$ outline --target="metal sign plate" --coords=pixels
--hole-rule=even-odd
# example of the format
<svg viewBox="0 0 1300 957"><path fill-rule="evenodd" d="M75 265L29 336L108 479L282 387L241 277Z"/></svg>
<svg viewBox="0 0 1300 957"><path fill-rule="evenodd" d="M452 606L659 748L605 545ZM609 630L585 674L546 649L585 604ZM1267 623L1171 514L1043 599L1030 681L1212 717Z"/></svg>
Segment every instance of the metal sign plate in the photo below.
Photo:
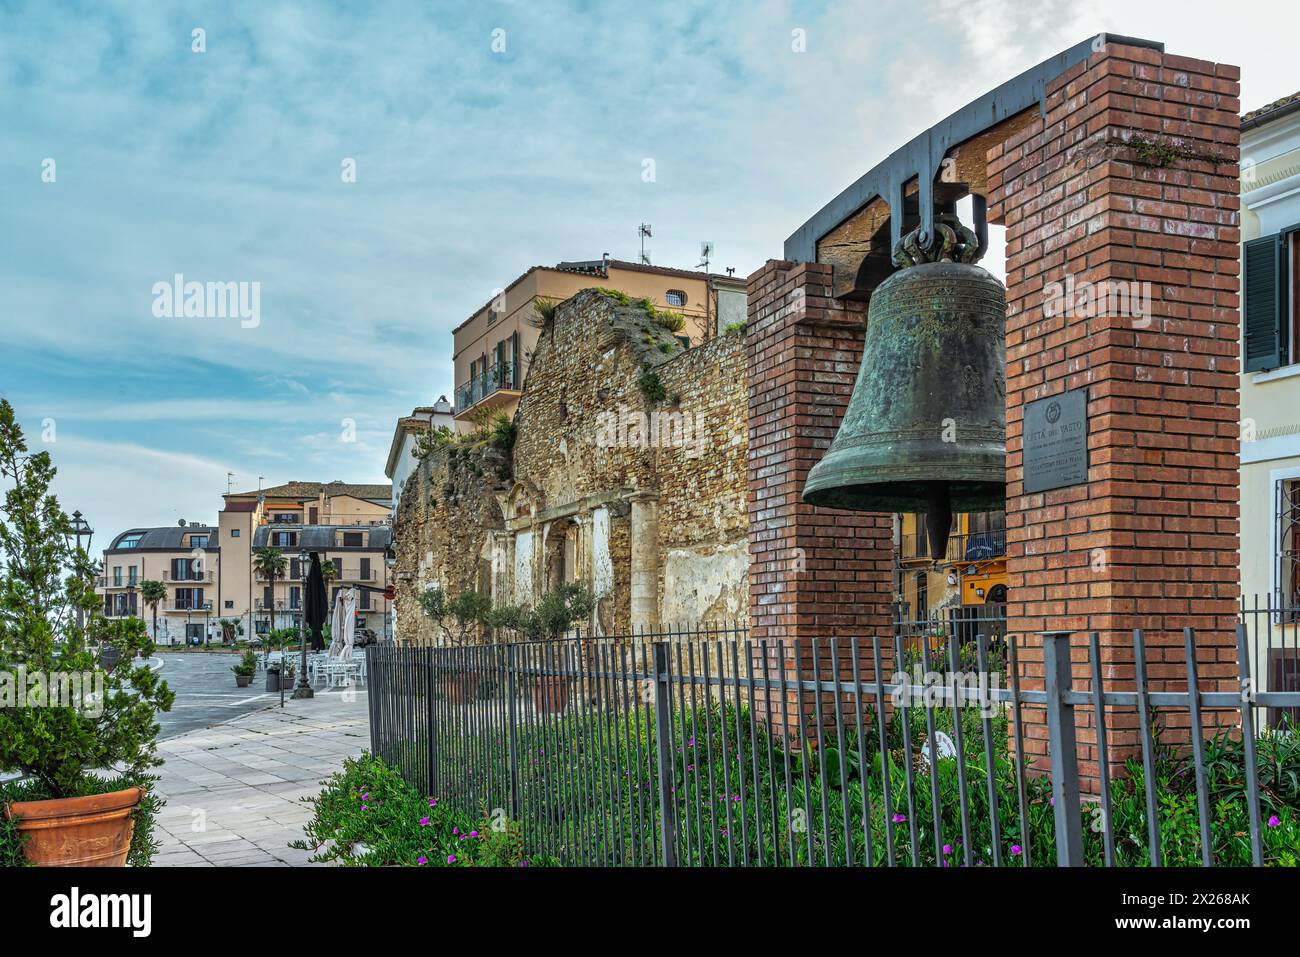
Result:
<svg viewBox="0 0 1300 957"><path fill-rule="evenodd" d="M1022 461L1024 493L1028 494L1086 483L1088 467L1087 438L1087 391L1085 387L1029 403L1025 406Z"/></svg>

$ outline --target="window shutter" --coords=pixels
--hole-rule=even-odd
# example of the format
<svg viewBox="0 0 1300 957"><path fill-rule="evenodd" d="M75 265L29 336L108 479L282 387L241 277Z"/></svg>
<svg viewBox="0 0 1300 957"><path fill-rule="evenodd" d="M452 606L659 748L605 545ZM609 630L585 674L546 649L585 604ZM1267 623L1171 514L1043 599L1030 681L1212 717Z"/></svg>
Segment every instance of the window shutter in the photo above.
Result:
<svg viewBox="0 0 1300 957"><path fill-rule="evenodd" d="M1244 362L1246 371L1273 369L1285 364L1288 349L1286 324L1284 320L1286 309L1284 249L1280 235L1276 234L1247 242L1244 246Z"/></svg>

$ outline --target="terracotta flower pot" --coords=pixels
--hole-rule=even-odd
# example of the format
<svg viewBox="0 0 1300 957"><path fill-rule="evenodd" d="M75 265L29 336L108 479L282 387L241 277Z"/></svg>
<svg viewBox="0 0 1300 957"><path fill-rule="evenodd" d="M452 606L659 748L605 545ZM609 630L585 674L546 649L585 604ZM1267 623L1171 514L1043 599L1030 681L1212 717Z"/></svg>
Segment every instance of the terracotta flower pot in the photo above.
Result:
<svg viewBox="0 0 1300 957"><path fill-rule="evenodd" d="M550 675L538 677L532 685L531 692L534 708L538 711L544 713L562 713L567 706L569 697L569 681L566 675Z"/></svg>
<svg viewBox="0 0 1300 957"><path fill-rule="evenodd" d="M251 684L252 676L250 675L236 675L236 679L237 687L247 687Z"/></svg>
<svg viewBox="0 0 1300 957"><path fill-rule="evenodd" d="M131 814L145 795L142 787L133 787L121 791L78 797L11 803L4 810L6 818L16 820L19 833L24 839L24 854L28 861L39 866L66 867L125 867L135 824Z"/></svg>

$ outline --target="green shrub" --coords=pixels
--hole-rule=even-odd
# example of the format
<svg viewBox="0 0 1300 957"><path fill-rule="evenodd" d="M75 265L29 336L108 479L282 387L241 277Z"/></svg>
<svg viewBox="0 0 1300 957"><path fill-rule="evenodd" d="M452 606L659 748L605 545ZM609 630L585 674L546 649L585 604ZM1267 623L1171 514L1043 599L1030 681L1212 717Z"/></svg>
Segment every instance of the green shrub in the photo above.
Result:
<svg viewBox="0 0 1300 957"><path fill-rule="evenodd" d="M666 391L657 373L652 368L646 367L642 369L638 381L638 386L647 403L653 405L662 402L666 396Z"/></svg>
<svg viewBox="0 0 1300 957"><path fill-rule="evenodd" d="M679 333L685 328L686 322L685 317L681 313L670 311L657 311L653 317L656 323L663 328L674 333Z"/></svg>
<svg viewBox="0 0 1300 957"><path fill-rule="evenodd" d="M111 621L103 615L103 602L93 591L94 566L86 552L73 546L71 521L49 490L56 471L47 451L30 454L10 403L0 398L0 475L9 485L0 508L0 673L10 687L19 687L19 667L30 676L42 673L52 683L58 675L85 675L92 679L76 699L66 703L0 707L0 772L21 772L44 797L56 798L94 793L106 784L98 769L114 768L125 774L143 778L147 770L161 763L156 756L157 712L171 708L174 695L145 661L155 648L143 621L134 617ZM100 670L99 661L104 650L117 651L117 665L110 673Z"/></svg>
<svg viewBox="0 0 1300 957"><path fill-rule="evenodd" d="M398 771L368 753L345 761L343 769L324 782L321 794L303 800L313 807L313 816L305 828L305 839L291 843L292 847L313 851L312 862L337 862L347 866L408 866L507 867L536 866L546 861L524 856L518 822L509 822L502 813L472 816L432 797L426 797L404 781Z"/></svg>
<svg viewBox="0 0 1300 957"><path fill-rule="evenodd" d="M737 336L742 336L746 329L746 321L738 321L727 324L724 331L726 335Z"/></svg>

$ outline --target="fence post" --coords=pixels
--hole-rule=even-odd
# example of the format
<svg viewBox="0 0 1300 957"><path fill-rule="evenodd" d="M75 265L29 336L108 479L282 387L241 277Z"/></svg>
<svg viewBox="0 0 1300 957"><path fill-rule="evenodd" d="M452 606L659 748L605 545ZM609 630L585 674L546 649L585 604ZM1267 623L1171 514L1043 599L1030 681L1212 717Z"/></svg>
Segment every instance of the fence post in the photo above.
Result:
<svg viewBox="0 0 1300 957"><path fill-rule="evenodd" d="M508 716L508 749L509 771L510 814L511 820L518 820L519 812L518 781L517 708L515 678L515 646L509 643L505 646L506 658L506 673Z"/></svg>
<svg viewBox="0 0 1300 957"><path fill-rule="evenodd" d="M437 785L437 769L436 726L434 700L435 687L434 666L434 649L430 647L422 648L425 674L424 689L426 716L427 750L426 759L426 778L427 796L434 797L438 796Z"/></svg>
<svg viewBox="0 0 1300 957"><path fill-rule="evenodd" d="M1069 632L1048 632L1043 634L1046 702L1058 867L1083 867L1082 832L1074 706L1065 699L1072 689L1072 671Z"/></svg>
<svg viewBox="0 0 1300 957"><path fill-rule="evenodd" d="M669 651L667 642L658 641L653 643L655 680L654 702L656 722L655 740L658 771L658 783L662 857L661 862L664 867L676 867L676 846L677 832L675 812L675 805L670 795L671 784L674 779L672 760L673 749L670 704Z"/></svg>

